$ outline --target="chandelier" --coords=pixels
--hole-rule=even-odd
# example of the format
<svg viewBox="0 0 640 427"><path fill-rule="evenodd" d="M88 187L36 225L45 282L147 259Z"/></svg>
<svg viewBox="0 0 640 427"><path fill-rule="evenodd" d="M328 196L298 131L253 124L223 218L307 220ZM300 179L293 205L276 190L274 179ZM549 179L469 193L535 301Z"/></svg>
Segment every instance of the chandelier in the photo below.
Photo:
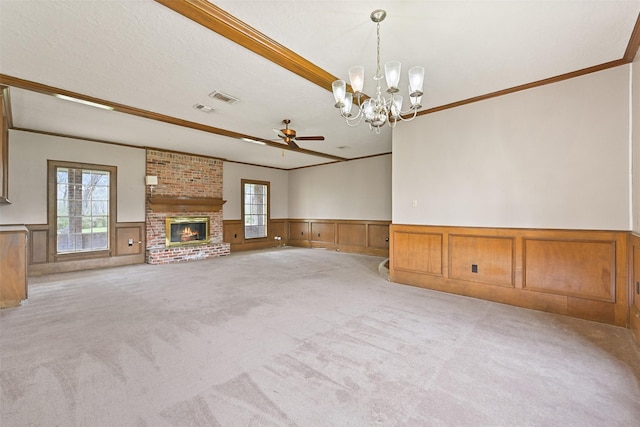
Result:
<svg viewBox="0 0 640 427"><path fill-rule="evenodd" d="M348 71L351 86L353 93L347 91L347 86L345 80L337 80L332 83L332 90L336 102L335 107L339 109L341 115L349 126L356 127L363 121L369 124L370 130L375 130L376 134L380 134L382 126L386 124L393 128L400 120L409 121L415 118L420 105L423 93L424 68L420 66L414 66L408 70L410 107L407 111L402 111L403 98L398 92L401 69L401 62L395 61L386 63L384 69L388 95L383 97L381 87L382 79L380 61L380 23L386 18L386 11L379 9L372 11L370 17L377 27L377 63L376 73L373 78L377 84L375 97L371 98L367 96L362 92L364 84L364 67L359 65L351 67ZM355 103L358 112L351 113Z"/></svg>

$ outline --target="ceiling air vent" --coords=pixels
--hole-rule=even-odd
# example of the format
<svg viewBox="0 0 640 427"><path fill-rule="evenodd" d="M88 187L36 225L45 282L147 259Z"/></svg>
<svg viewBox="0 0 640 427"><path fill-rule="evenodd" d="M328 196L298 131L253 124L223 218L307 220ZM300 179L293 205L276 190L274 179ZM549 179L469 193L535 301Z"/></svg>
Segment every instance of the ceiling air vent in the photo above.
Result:
<svg viewBox="0 0 640 427"><path fill-rule="evenodd" d="M227 94L217 91L215 91L211 93L210 92L209 96L215 99L219 100L228 104L233 104L239 101L239 99Z"/></svg>
<svg viewBox="0 0 640 427"><path fill-rule="evenodd" d="M193 106L196 110L197 109L206 113L210 113L214 112L214 109L212 107L202 104L198 103Z"/></svg>

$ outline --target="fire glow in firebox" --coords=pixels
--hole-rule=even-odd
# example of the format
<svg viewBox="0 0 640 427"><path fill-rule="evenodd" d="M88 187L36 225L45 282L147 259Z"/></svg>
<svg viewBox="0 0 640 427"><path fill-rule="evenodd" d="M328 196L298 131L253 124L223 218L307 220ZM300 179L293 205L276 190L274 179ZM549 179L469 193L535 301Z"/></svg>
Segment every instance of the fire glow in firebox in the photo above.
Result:
<svg viewBox="0 0 640 427"><path fill-rule="evenodd" d="M200 244L205 244L210 242L209 229L209 223L210 219L207 217L166 217L166 247L177 246Z"/></svg>

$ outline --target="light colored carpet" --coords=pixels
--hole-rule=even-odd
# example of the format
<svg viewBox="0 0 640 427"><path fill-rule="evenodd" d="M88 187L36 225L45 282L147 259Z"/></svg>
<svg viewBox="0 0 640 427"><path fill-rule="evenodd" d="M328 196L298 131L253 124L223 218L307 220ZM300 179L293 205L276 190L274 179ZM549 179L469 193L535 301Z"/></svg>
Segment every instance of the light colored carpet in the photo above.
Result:
<svg viewBox="0 0 640 427"><path fill-rule="evenodd" d="M30 299L22 307L0 311L0 426L246 426L250 425L349 426L390 425L397 426L639 426L640 414L640 352L626 329L390 283L377 272L382 258L307 249L282 248L273 250L234 254L223 258L169 265L143 265L30 279Z"/></svg>

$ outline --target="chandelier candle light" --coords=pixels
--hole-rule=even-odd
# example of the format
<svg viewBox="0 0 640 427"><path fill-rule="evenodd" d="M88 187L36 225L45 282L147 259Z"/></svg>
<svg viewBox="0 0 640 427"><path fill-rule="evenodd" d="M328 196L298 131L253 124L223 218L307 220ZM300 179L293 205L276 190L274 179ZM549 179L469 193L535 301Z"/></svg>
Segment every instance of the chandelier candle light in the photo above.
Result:
<svg viewBox="0 0 640 427"><path fill-rule="evenodd" d="M347 92L345 80L337 80L332 83L333 94L336 102L335 107L339 109L341 115L349 126L356 127L363 121L369 124L370 129L380 134L382 126L386 123L393 128L399 120L409 121L415 118L420 105L423 93L424 68L420 66L415 66L409 69L408 73L409 79L409 96L411 105L409 110L402 111L403 97L398 94L398 88L401 70L401 63L396 60L385 64L385 77L388 88L386 92L389 94L386 98L382 96L381 85L382 77L380 63L380 23L386 18L386 11L379 9L371 12L370 19L377 24L377 67L374 79L377 84L375 97L369 98L362 92L364 84L364 66L354 66L349 69L349 75L350 83L353 93ZM354 114L351 112L354 102L354 97L358 112ZM407 119L402 116L414 113Z"/></svg>

